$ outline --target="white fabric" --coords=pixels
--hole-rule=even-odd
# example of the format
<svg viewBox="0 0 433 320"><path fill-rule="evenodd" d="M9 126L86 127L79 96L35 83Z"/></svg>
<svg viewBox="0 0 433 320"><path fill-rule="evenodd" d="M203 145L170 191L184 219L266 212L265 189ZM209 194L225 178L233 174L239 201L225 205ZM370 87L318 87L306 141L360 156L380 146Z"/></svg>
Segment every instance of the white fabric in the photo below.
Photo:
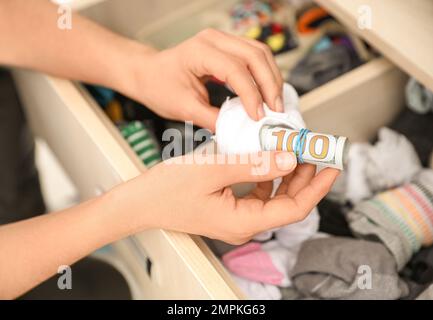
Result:
<svg viewBox="0 0 433 320"><path fill-rule="evenodd" d="M355 204L364 199L368 199L377 193L410 182L413 178L422 168L421 163L414 147L406 137L388 128L384 127L378 131L378 141L374 146L366 143L356 143L351 145L348 156L348 166L346 171L340 177L344 182L339 181L333 188L333 199L335 193L341 192L345 193L342 198Z"/></svg>
<svg viewBox="0 0 433 320"><path fill-rule="evenodd" d="M253 153L261 151L259 132L263 125L281 125L297 129L305 128L305 124L298 110L299 98L293 87L284 83L283 94L284 113L278 113L271 110L264 104L265 117L258 121L254 121L249 117L244 108L239 97L227 100L222 106L216 124L216 140L218 147L218 151L225 154L240 154Z"/></svg>
<svg viewBox="0 0 433 320"><path fill-rule="evenodd" d="M374 193L404 184L409 183L412 179L422 168L421 163L415 149L409 140L405 136L385 127L380 129L378 135L379 139L375 146L371 148L368 153L368 161L366 165L366 175L370 186Z"/></svg>
<svg viewBox="0 0 433 320"><path fill-rule="evenodd" d="M255 121L250 118L246 112L239 97L235 98L226 101L222 106L216 124L216 140L219 152L227 154L244 154L257 152L261 150L259 132L263 125L280 125L289 127L295 129L305 128L305 124L299 111L299 98L294 88L288 84L284 84L283 89L283 97L284 113L278 113L271 110L264 104L265 117L259 121ZM287 230L285 231L280 229L280 237L287 243L291 242L289 234L293 232L295 237L300 236L304 233L311 234L317 232L318 226L313 226L307 231L304 226L306 222L300 222L281 228ZM270 230L256 236L253 240L262 241L269 240L272 236L274 230ZM274 195L280 184L282 179L280 178L274 180L272 196ZM314 220L318 215L316 211L307 221ZM297 234L297 225L301 227Z"/></svg>
<svg viewBox="0 0 433 320"><path fill-rule="evenodd" d="M277 240L283 247L291 249L298 250L303 242L309 239L314 236L317 232L319 228L320 216L317 208L314 208L308 216L302 221L295 223L282 227L275 231L275 236Z"/></svg>
<svg viewBox="0 0 433 320"><path fill-rule="evenodd" d="M277 286L252 281L242 278L230 273L235 282L248 299L253 300L280 300L282 297L281 293Z"/></svg>
<svg viewBox="0 0 433 320"><path fill-rule="evenodd" d="M368 153L371 147L369 144L352 144L348 154L348 165L346 173L346 199L350 201L354 204L364 199L371 198L373 194L368 182L365 170L368 159Z"/></svg>

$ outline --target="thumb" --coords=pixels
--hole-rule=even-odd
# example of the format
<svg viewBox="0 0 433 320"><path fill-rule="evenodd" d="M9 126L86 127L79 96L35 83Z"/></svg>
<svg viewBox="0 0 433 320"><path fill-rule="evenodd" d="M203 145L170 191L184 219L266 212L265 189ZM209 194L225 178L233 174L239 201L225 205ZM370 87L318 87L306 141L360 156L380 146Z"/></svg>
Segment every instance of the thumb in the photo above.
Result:
<svg viewBox="0 0 433 320"><path fill-rule="evenodd" d="M214 165L211 170L215 185L220 188L239 183L246 182L258 182L269 181L279 177L286 176L296 168L297 162L296 156L291 152L285 152L267 151L253 154L235 155L218 155L218 164Z"/></svg>

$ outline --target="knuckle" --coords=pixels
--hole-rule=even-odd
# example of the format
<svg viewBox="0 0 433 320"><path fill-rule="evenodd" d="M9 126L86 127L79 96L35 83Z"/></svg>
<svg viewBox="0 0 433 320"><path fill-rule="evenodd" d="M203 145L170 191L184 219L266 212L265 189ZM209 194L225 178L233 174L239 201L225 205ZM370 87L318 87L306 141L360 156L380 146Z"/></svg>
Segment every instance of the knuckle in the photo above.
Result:
<svg viewBox="0 0 433 320"><path fill-rule="evenodd" d="M244 75L246 71L244 66L239 62L235 60L228 60L227 62L226 75L226 79L227 81L236 79L240 79L240 77L244 76Z"/></svg>
<svg viewBox="0 0 433 320"><path fill-rule="evenodd" d="M262 102L262 98L258 92L259 91L255 90L255 93L250 96L251 102L256 105L260 105Z"/></svg>
<svg viewBox="0 0 433 320"><path fill-rule="evenodd" d="M269 46L266 44L258 41L256 42L258 47L262 50L263 53L264 51L264 54L270 55L272 56L273 55L271 50Z"/></svg>

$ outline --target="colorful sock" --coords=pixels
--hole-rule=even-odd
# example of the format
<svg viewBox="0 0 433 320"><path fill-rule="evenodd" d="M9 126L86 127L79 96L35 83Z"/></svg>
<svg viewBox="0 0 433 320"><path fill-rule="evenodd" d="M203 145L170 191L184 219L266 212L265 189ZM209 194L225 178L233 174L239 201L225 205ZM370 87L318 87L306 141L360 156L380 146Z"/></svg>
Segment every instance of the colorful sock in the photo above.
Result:
<svg viewBox="0 0 433 320"><path fill-rule="evenodd" d="M368 238L375 238L383 242L395 257L399 271L408 262L413 254L419 250L421 246L427 246L433 244L433 170L427 169L418 173L413 182L400 187L379 194L371 199L357 204L353 210L348 215L350 227L357 236Z"/></svg>
<svg viewBox="0 0 433 320"><path fill-rule="evenodd" d="M237 248L226 254L222 258L223 262L227 269L238 276L252 281L284 287L290 286L291 282L289 276L289 272L293 267L296 261L297 251L292 251L283 247L276 241L270 241L264 244L255 242L251 242L243 246Z"/></svg>
<svg viewBox="0 0 433 320"><path fill-rule="evenodd" d="M137 155L143 162L148 168L160 162L161 160L161 156L156 142L154 138L142 122L138 121L134 121L122 127L121 126L120 130L123 136Z"/></svg>

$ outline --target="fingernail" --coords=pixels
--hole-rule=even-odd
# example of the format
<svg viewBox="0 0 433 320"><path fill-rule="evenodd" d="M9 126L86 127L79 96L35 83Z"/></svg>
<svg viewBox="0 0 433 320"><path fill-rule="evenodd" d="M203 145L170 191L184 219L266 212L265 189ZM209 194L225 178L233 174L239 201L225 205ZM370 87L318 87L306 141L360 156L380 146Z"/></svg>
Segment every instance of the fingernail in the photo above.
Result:
<svg viewBox="0 0 433 320"><path fill-rule="evenodd" d="M278 168L282 171L287 171L291 170L295 167L297 163L297 159L293 153L286 152L276 153L276 163Z"/></svg>
<svg viewBox="0 0 433 320"><path fill-rule="evenodd" d="M282 99L280 96L278 96L275 101L275 108L277 112L283 112L284 110Z"/></svg>
<svg viewBox="0 0 433 320"><path fill-rule="evenodd" d="M264 113L263 106L261 105L257 108L257 112L258 120L262 119L265 115Z"/></svg>

